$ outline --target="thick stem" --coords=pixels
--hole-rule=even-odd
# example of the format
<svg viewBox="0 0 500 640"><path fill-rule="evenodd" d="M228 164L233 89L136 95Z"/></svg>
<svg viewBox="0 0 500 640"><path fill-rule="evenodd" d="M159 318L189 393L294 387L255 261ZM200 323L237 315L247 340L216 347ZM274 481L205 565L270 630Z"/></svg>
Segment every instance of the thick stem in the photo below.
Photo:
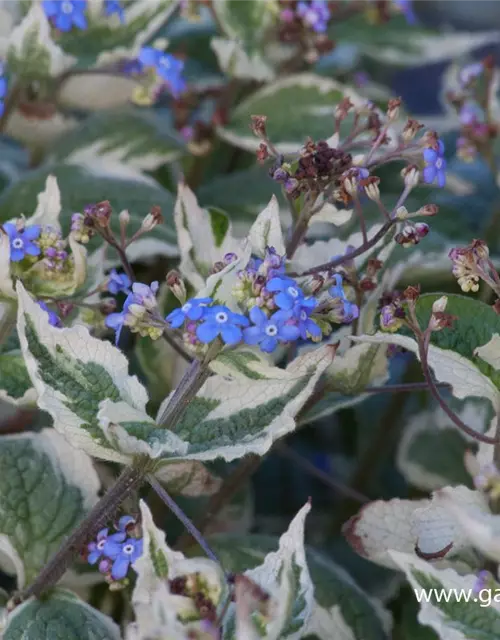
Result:
<svg viewBox="0 0 500 640"><path fill-rule="evenodd" d="M79 552L95 535L114 515L125 497L142 483L145 475L149 470L150 462L142 459L136 465L126 468L114 484L86 516L75 531L68 537L42 570L32 584L19 594L15 601L21 602L32 596L38 597L48 588L56 584L66 571L75 553Z"/></svg>
<svg viewBox="0 0 500 640"><path fill-rule="evenodd" d="M195 358L191 364L185 376L176 389L170 401L164 409L158 420L158 425L165 428L172 429L174 425L210 375L210 370L199 360Z"/></svg>
<svg viewBox="0 0 500 640"><path fill-rule="evenodd" d="M156 493L165 504L183 524L186 530L196 541L204 551L208 558L219 564L221 564L217 556L203 536L184 512L171 497L165 489L153 475L148 475L147 480Z"/></svg>

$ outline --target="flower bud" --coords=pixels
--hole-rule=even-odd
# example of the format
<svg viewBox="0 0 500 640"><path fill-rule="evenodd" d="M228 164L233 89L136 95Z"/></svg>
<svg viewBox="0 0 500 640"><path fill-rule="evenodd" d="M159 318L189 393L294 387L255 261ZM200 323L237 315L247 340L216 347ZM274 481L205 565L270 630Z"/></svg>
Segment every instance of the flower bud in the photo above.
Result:
<svg viewBox="0 0 500 640"><path fill-rule="evenodd" d="M153 206L150 211L150 213L146 215L142 222L141 227L141 232L149 232L164 221L161 212L161 208L158 206Z"/></svg>
<svg viewBox="0 0 500 640"><path fill-rule="evenodd" d="M435 313L440 312L444 312L446 308L448 301L448 297L446 296L442 296L434 302L432 306L432 312Z"/></svg>
<svg viewBox="0 0 500 640"><path fill-rule="evenodd" d="M478 239L474 239L471 244L471 248L475 256L479 259L489 259L489 249L485 242Z"/></svg>
<svg viewBox="0 0 500 640"><path fill-rule="evenodd" d="M427 204L422 207L417 211L417 215L422 216L433 216L437 214L439 210L438 206L434 204Z"/></svg>
<svg viewBox="0 0 500 640"><path fill-rule="evenodd" d="M424 238L429 232L430 228L426 223L417 222L414 226L417 236L419 240Z"/></svg>
<svg viewBox="0 0 500 640"><path fill-rule="evenodd" d="M119 217L119 221L121 228L125 229L129 223L130 219L130 215L128 211L129 210L124 210L120 212Z"/></svg>
<svg viewBox="0 0 500 640"><path fill-rule="evenodd" d="M258 149L256 152L256 156L258 161L262 164L270 155L266 144L262 143L261 142Z"/></svg>
<svg viewBox="0 0 500 640"><path fill-rule="evenodd" d="M401 102L401 98L394 98L390 99L388 103L387 116L390 122L394 121L398 118L400 110Z"/></svg>
<svg viewBox="0 0 500 640"><path fill-rule="evenodd" d="M399 206L395 213L395 218L399 220L405 220L409 217L409 213L405 206Z"/></svg>
<svg viewBox="0 0 500 640"><path fill-rule="evenodd" d="M371 176L361 182L361 185L364 187L366 195L374 202L380 202L380 192L378 184L379 184L380 180L377 176Z"/></svg>
<svg viewBox="0 0 500 640"><path fill-rule="evenodd" d="M253 133L259 138L263 139L267 138L266 126L267 116L263 115L251 115L251 128Z"/></svg>
<svg viewBox="0 0 500 640"><path fill-rule="evenodd" d="M404 298L409 301L415 301L419 298L420 294L420 286L418 285L416 286L408 286L403 293Z"/></svg>
<svg viewBox="0 0 500 640"><path fill-rule="evenodd" d="M180 275L177 271L173 270L167 273L166 280L167 285L174 295L180 302L182 304L186 303L187 295L185 284Z"/></svg>
<svg viewBox="0 0 500 640"><path fill-rule="evenodd" d="M413 140L420 129L422 129L424 125L419 123L418 121L412 119L408 119L407 123L404 128L402 132L402 136L403 140L407 143Z"/></svg>
<svg viewBox="0 0 500 640"><path fill-rule="evenodd" d="M112 214L112 208L109 201L102 201L92 206L90 215L91 217L97 225L104 228L109 226L110 219Z"/></svg>
<svg viewBox="0 0 500 640"><path fill-rule="evenodd" d="M401 174L404 179L404 183L407 188L412 189L416 187L419 183L420 173L416 165L409 165L401 171Z"/></svg>

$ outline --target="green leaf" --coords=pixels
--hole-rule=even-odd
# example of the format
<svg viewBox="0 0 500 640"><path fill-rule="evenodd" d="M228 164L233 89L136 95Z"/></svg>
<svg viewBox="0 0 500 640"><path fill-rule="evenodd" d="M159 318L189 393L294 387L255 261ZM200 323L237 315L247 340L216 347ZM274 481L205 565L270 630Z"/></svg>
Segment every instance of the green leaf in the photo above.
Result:
<svg viewBox="0 0 500 640"><path fill-rule="evenodd" d="M219 375L210 377L183 413L173 432L158 426L144 413L140 413L124 403L107 400L100 405L99 425L122 451L147 453L151 457L167 461L191 459L205 461L223 458L227 461L239 458L251 452L261 455L269 449L275 439L281 437L295 428L295 417L314 389L319 377L331 361L333 354L331 347L325 346L297 358L284 370L274 368L273 378L254 380L238 378L232 380ZM158 422L170 401L169 395L158 412Z"/></svg>
<svg viewBox="0 0 500 640"><path fill-rule="evenodd" d="M161 25L171 10L172 0L140 0L125 5L125 18L123 23L101 16L89 16L88 29L73 29L69 32L63 32L59 34L59 41L63 49L81 60L85 60L87 64L97 59L102 52L106 52L109 58L110 50L114 49L121 50L121 57L131 55L133 50L146 42Z"/></svg>
<svg viewBox="0 0 500 640"><path fill-rule="evenodd" d="M71 592L59 590L48 599L29 601L17 607L8 619L8 623L3 635L3 640L120 640L121 636L119 628L111 619L81 600Z"/></svg>
<svg viewBox="0 0 500 640"><path fill-rule="evenodd" d="M384 640L387 636L380 607L374 604L365 593L342 568L322 554L311 549L306 549L307 564L314 587L314 597L315 601L310 622L302 638L320 638L330 640L336 628L339 637L350 637L349 632L358 640ZM241 536L219 534L210 537L209 544L214 548L226 570L240 572L260 564L268 553L279 545L275 537L257 534Z"/></svg>
<svg viewBox="0 0 500 640"><path fill-rule="evenodd" d="M51 414L55 429L61 432L73 446L86 450L89 454L115 461L128 462L130 457L114 450L100 427L97 415L103 400L125 401L138 411L144 411L147 400L147 393L137 379L128 375L128 360L115 346L91 336L86 328L81 325L76 325L63 331L50 325L47 314L31 299L22 285L18 282L18 329L22 350L28 371L38 395L37 406Z"/></svg>
<svg viewBox="0 0 500 640"><path fill-rule="evenodd" d="M466 592L472 593L476 579L476 575L469 575L461 576L452 569L438 570L430 564L410 555L397 552L391 552L391 556L398 565L405 573L412 587L421 595L423 589L427 590L430 601L426 603L422 597L420 605L419 621L432 627L442 640L493 640L499 637L500 631L500 612L496 603L492 600L490 606L485 606L478 600L471 599L467 602L464 596L459 602L457 596L463 596L462 589ZM444 593L448 593L448 598L441 597L439 603L436 597L436 593Z"/></svg>
<svg viewBox="0 0 500 640"><path fill-rule="evenodd" d="M14 404L32 404L36 399L36 393L33 387L20 350L7 351L0 354L0 398Z"/></svg>
<svg viewBox="0 0 500 640"><path fill-rule="evenodd" d="M82 124L60 139L50 150L50 158L56 162L64 160L76 153L88 148L101 158L111 157L114 162L120 162L142 170L152 170L167 162L180 157L185 151L185 145L176 132L166 125L165 117L150 109L129 108L110 112L97 113L84 120Z"/></svg>
<svg viewBox="0 0 500 640"><path fill-rule="evenodd" d="M241 0L218 0L214 5L214 9L219 23L224 33L231 39L242 43L246 51L253 53L266 36L266 31L276 20L276 15L271 8L269 3L261 0L257 0L252 2L241 2Z"/></svg>
<svg viewBox="0 0 500 640"><path fill-rule="evenodd" d="M11 572L13 568L18 575L18 584L20 588L31 581L44 566L48 560L96 501L100 483L91 461L84 453L75 449L60 435L52 429L46 429L38 433L3 437L0 449L0 512L2 516L0 523L0 548L11 560L11 565L5 568Z"/></svg>
<svg viewBox="0 0 500 640"><path fill-rule="evenodd" d="M240 219L252 222L255 216L267 206L272 196L276 195L279 199L281 191L278 185L269 177L267 169L259 166L255 166L249 169L235 172L220 176L201 186L197 192L200 201L209 205L217 206L226 211L230 212L232 221L237 223Z"/></svg>
<svg viewBox="0 0 500 640"><path fill-rule="evenodd" d="M75 62L74 58L65 54L63 50L52 41L50 25L41 5L33 3L24 18L9 35L7 46L7 62L10 73L21 78L24 83L40 80L46 80L48 76L54 76L61 73Z"/></svg>
<svg viewBox="0 0 500 640"><path fill-rule="evenodd" d="M61 222L64 230L69 231L72 213L82 211L87 204L110 200L115 212L112 218L112 226L115 233L119 233L118 213L124 209L129 210L131 220L128 228L131 235L138 230L145 216L153 205L159 205L166 213L173 209L173 200L171 195L152 180L123 165L119 165L113 173L108 165L99 165L98 156L89 159L89 165L67 164L54 164L29 173L2 193L0 200L0 221L6 221L19 214L36 209L38 194L44 191L48 175L55 175L61 192L62 203ZM141 240L131 245L127 253L131 260L139 259L145 255L162 254L172 255L176 250L175 231L167 222L156 227ZM98 237L90 243L92 247L99 245L103 241Z"/></svg>
<svg viewBox="0 0 500 640"><path fill-rule="evenodd" d="M282 153L296 152L302 146L308 135L315 140L329 138L333 132L333 112L336 104L347 94L356 105L363 101L353 90L330 79L307 73L287 77L259 90L240 103L232 113L228 126L217 128L221 138L231 144L249 151L254 151L258 148L260 140L250 132L251 115L263 115L268 117L266 125L269 138Z"/></svg>
<svg viewBox="0 0 500 640"><path fill-rule="evenodd" d="M397 458L397 464L400 471L410 483L423 490L432 491L448 485L463 485L472 487L472 480L464 465L464 453L470 449L472 444L451 422L441 409L433 411L424 411L413 416L405 431L400 443ZM485 408L471 402L457 410L459 417L469 426L478 432L483 433L487 422Z"/></svg>
<svg viewBox="0 0 500 640"><path fill-rule="evenodd" d="M500 318L490 306L474 298L450 294L445 312L457 317L453 327L432 333L428 357L429 363L438 381L451 384L453 393L457 398L462 399L472 396L489 398L495 408L500 407L500 372L478 355L476 351L488 343L494 334L500 334ZM407 329L402 328L399 332L391 334L380 332L372 336L364 335L352 339L356 341L378 343L397 344L418 354L417 344ZM432 312L432 305L442 294L425 294L418 299L416 307L417 318L421 327L426 327Z"/></svg>

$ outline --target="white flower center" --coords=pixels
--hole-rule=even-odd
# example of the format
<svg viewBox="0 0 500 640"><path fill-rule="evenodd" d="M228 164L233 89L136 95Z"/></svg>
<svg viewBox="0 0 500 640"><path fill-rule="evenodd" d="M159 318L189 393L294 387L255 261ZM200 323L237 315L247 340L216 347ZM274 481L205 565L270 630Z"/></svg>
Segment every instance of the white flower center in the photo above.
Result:
<svg viewBox="0 0 500 640"><path fill-rule="evenodd" d="M294 287L290 286L287 290L288 294L293 297L296 298L299 296L299 291Z"/></svg>
<svg viewBox="0 0 500 640"><path fill-rule="evenodd" d="M67 1L63 1L61 5L61 11L66 14L68 14L72 13L73 9L73 6L71 2Z"/></svg>
<svg viewBox="0 0 500 640"><path fill-rule="evenodd" d="M225 323L228 321L228 317L227 313L223 312L218 312L220 313L217 313L215 318L217 323Z"/></svg>
<svg viewBox="0 0 500 640"><path fill-rule="evenodd" d="M170 69L171 67L171 62L166 56L162 56L160 60L160 66L166 69Z"/></svg>
<svg viewBox="0 0 500 640"><path fill-rule="evenodd" d="M308 317L306 312L305 311L301 311L300 315L300 319L303 321L305 321L307 318Z"/></svg>
<svg viewBox="0 0 500 640"><path fill-rule="evenodd" d="M20 238L15 238L12 243L12 247L15 249L21 249L24 247L24 243L22 239Z"/></svg>
<svg viewBox="0 0 500 640"><path fill-rule="evenodd" d="M265 330L265 333L269 336L273 337L277 335L278 331L278 329L276 325L268 325Z"/></svg>
<svg viewBox="0 0 500 640"><path fill-rule="evenodd" d="M192 307L192 305L191 303L187 303L183 305L182 310L184 313L188 313Z"/></svg>
<svg viewBox="0 0 500 640"><path fill-rule="evenodd" d="M443 160L440 158L438 158L435 164L435 166L438 170L439 169L441 168L443 164Z"/></svg>
<svg viewBox="0 0 500 640"><path fill-rule="evenodd" d="M122 550L123 552L124 553L128 555L132 554L134 551L134 546L130 544L126 545L125 545Z"/></svg>
<svg viewBox="0 0 500 640"><path fill-rule="evenodd" d="M97 544L97 549L100 551L102 551L105 545L106 540L104 539L102 540L100 540Z"/></svg>

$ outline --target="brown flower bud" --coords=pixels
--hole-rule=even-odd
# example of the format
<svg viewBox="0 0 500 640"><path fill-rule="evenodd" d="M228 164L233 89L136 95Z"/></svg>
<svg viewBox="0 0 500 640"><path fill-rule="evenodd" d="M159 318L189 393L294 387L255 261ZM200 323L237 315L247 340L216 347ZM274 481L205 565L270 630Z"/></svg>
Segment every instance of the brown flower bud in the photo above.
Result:
<svg viewBox="0 0 500 640"><path fill-rule="evenodd" d="M148 232L152 230L157 226L163 222L163 217L161 211L161 207L154 205L156 206L152 206L149 214L145 216L141 225L141 230L144 232Z"/></svg>
<svg viewBox="0 0 500 640"><path fill-rule="evenodd" d="M413 140L420 129L422 129L424 125L413 119L408 119L408 120L402 132L402 137L405 142L409 142Z"/></svg>
<svg viewBox="0 0 500 640"><path fill-rule="evenodd" d="M439 207L435 204L427 204L420 208L417 212L418 215L423 216L433 216L437 214L439 210Z"/></svg>
<svg viewBox="0 0 500 640"><path fill-rule="evenodd" d="M267 136L266 127L267 116L263 115L251 115L251 127L253 134L260 138L264 140Z"/></svg>
<svg viewBox="0 0 500 640"><path fill-rule="evenodd" d="M258 150L256 151L256 155L257 159L261 164L270 156L267 145L263 143L260 143Z"/></svg>
<svg viewBox="0 0 500 640"><path fill-rule="evenodd" d="M401 103L401 98L393 98L388 101L387 115L389 120L392 121L396 120L399 115Z"/></svg>
<svg viewBox="0 0 500 640"><path fill-rule="evenodd" d="M411 301L416 301L420 295L420 285L416 285L418 286L409 286L404 290L403 295L406 300Z"/></svg>
<svg viewBox="0 0 500 640"><path fill-rule="evenodd" d="M109 201L106 200L98 203L93 206L90 215L94 222L99 226L104 228L109 226L110 219L112 214L112 208Z"/></svg>
<svg viewBox="0 0 500 640"><path fill-rule="evenodd" d="M187 293L185 285L180 275L177 271L173 270L167 273L166 280L167 285L172 292L179 301L183 304L185 303L187 297Z"/></svg>

